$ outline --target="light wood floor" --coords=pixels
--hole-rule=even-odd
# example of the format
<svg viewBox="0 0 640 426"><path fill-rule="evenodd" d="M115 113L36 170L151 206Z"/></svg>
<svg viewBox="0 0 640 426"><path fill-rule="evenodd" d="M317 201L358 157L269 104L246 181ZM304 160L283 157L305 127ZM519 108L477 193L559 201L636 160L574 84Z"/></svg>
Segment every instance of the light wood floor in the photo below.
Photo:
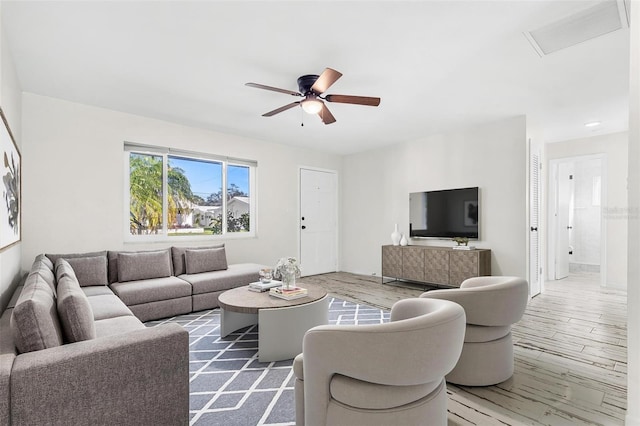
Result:
<svg viewBox="0 0 640 426"><path fill-rule="evenodd" d="M523 319L513 327L515 359L515 373L511 379L495 386L485 387L461 387L449 384L449 425L623 425L626 405L626 293L622 291L601 289L594 274L575 274L566 279L545 283L545 292L530 301ZM333 273L299 279L301 283L308 282L322 285L337 297L387 309L397 300L422 294L421 289L401 284L382 285L379 278L343 273Z"/></svg>

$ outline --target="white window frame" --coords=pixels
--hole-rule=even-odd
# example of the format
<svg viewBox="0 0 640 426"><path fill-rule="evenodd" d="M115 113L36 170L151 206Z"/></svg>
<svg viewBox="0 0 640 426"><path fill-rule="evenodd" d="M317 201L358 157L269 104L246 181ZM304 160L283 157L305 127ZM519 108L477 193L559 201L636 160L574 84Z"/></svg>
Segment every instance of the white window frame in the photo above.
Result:
<svg viewBox="0 0 640 426"><path fill-rule="evenodd" d="M125 142L124 149L124 241L129 243L180 241L207 241L225 239L233 239L254 238L257 234L257 196L256 191L257 161L182 150L164 147ZM188 159L221 162L222 166L222 233L214 235L172 236L168 235L168 200L167 169L169 156L176 156ZM156 235L131 235L130 230L130 166L129 161L131 153L160 156L163 158L163 225L162 232ZM249 167L249 198L250 230L246 232L227 232L227 169L227 165Z"/></svg>

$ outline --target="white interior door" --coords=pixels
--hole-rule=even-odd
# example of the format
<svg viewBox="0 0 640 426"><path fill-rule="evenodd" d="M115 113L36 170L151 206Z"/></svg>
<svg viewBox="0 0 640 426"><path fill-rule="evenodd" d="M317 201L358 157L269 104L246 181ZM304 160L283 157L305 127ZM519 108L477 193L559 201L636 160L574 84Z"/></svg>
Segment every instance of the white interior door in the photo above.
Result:
<svg viewBox="0 0 640 426"><path fill-rule="evenodd" d="M571 185L573 164L565 161L558 164L557 184L556 223L555 274L555 280L566 278L569 274L569 261L571 206L572 189Z"/></svg>
<svg viewBox="0 0 640 426"><path fill-rule="evenodd" d="M530 174L531 172L530 183L530 240L530 275L529 279L530 293L531 298L532 297L541 293L541 280L540 253L540 237L539 227L540 205L539 176L540 178L540 157L539 153L532 153L531 157Z"/></svg>
<svg viewBox="0 0 640 426"><path fill-rule="evenodd" d="M325 273L337 271L337 176L335 172L306 169L302 168L300 172L300 261L303 276Z"/></svg>

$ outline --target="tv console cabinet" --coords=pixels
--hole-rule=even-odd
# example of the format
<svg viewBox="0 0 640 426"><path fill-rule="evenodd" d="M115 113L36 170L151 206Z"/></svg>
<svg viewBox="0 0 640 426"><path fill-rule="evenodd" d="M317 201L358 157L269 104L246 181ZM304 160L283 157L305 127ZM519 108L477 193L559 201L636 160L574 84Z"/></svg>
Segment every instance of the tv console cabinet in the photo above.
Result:
<svg viewBox="0 0 640 426"><path fill-rule="evenodd" d="M418 246L414 245L402 246L384 245L382 249L382 274L383 284L385 277L410 281L421 283L457 287L467 278L491 275L491 250L487 249L457 250L450 247L424 246Z"/></svg>

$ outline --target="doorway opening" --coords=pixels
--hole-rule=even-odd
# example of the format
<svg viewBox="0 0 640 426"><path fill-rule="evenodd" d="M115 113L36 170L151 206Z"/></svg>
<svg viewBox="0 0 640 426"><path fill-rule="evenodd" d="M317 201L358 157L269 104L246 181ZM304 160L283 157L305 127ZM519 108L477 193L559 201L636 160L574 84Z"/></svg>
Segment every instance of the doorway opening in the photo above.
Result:
<svg viewBox="0 0 640 426"><path fill-rule="evenodd" d="M602 202L605 198L606 179L605 154L558 159L550 162L549 208L549 244L548 248L549 280L561 280L567 278L579 278L586 281L599 282L602 287L606 284L606 258L605 235L606 231L602 213Z"/></svg>

